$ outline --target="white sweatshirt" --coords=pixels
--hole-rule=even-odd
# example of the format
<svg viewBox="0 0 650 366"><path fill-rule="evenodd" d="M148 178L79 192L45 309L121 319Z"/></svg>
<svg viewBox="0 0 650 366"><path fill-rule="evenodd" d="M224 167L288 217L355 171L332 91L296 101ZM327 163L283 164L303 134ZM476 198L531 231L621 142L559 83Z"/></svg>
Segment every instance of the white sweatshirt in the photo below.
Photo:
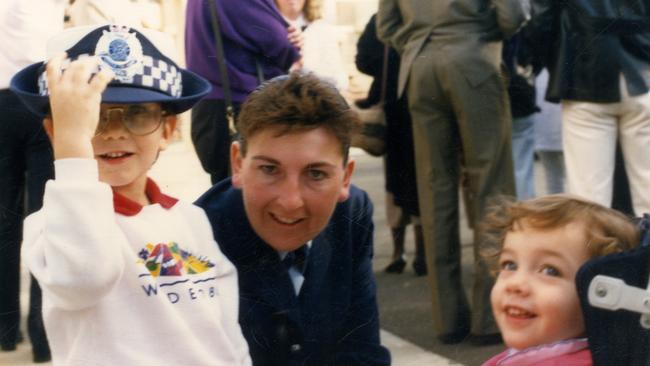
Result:
<svg viewBox="0 0 650 366"><path fill-rule="evenodd" d="M43 208L26 219L23 249L23 258L43 289L43 315L55 365L251 365L247 344L238 323L238 289L236 269L219 250L206 215L199 207L162 195L153 182L148 182L147 193L153 204L143 207L113 192L107 184L98 182L97 162L92 159L64 159L55 161L56 180L49 181L46 186Z"/></svg>

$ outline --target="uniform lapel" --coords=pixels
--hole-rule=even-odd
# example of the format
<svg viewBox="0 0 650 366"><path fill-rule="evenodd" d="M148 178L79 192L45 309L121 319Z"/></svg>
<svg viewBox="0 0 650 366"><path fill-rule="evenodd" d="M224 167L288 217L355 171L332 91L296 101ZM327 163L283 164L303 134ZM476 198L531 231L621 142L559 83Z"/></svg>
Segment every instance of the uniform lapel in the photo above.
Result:
<svg viewBox="0 0 650 366"><path fill-rule="evenodd" d="M295 312L291 310L297 309L298 305L292 282L286 269L281 262L277 253L272 250L262 262L257 271L260 283L259 292L262 299L275 309L282 310L288 310L290 314Z"/></svg>
<svg viewBox="0 0 650 366"><path fill-rule="evenodd" d="M331 259L332 249L326 234L325 232L312 240L312 245L309 251L305 276L305 280L300 295L302 305L303 303L303 308L310 308L310 304L305 304L303 298L310 299L313 301L318 301L319 297L317 294L319 287L323 285L324 281L329 265Z"/></svg>

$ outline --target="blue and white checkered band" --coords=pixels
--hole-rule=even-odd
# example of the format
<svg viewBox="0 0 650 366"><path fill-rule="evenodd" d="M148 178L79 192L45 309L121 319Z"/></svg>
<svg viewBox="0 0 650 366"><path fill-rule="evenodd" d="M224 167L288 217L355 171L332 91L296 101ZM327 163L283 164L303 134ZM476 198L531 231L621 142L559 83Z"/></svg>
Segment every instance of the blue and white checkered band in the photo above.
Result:
<svg viewBox="0 0 650 366"><path fill-rule="evenodd" d="M129 27L112 25L109 31L104 31L95 48L95 53L102 61L101 67L107 67L111 69L115 76L110 85L121 84L139 86L160 91L173 97L182 97L182 75L176 66L165 61L143 54L141 43L134 33L129 33ZM44 96L48 94L47 80L45 70L39 77L38 82L40 95ZM66 70L71 61L67 58L62 64L62 70ZM79 55L77 59L88 57L88 55Z"/></svg>
<svg viewBox="0 0 650 366"><path fill-rule="evenodd" d="M161 91L174 97L181 97L182 93L182 76L177 67L164 61L147 56L143 56L143 66L142 73L134 75L133 84L140 85Z"/></svg>

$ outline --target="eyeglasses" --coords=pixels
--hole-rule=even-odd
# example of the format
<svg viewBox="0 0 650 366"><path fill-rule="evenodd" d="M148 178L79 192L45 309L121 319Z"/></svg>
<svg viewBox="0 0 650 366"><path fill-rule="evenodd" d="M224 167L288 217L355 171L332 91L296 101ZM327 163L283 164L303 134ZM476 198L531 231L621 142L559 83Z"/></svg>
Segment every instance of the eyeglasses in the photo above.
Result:
<svg viewBox="0 0 650 366"><path fill-rule="evenodd" d="M129 105L131 106L111 108L107 109L100 114L99 122L96 130L95 135L99 135L105 132L112 121L117 118L121 123L123 127L133 135L142 136L150 134L157 130L160 126L164 117L167 115L165 111L158 109L153 110L141 105Z"/></svg>

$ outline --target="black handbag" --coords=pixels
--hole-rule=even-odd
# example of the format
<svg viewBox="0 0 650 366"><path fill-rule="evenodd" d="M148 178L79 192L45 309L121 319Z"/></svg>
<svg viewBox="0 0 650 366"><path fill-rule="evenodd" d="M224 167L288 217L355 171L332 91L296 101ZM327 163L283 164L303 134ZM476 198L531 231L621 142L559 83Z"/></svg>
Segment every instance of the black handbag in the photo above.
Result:
<svg viewBox="0 0 650 366"><path fill-rule="evenodd" d="M217 60L220 73L226 109L226 118L228 122L229 130L232 142L237 136L237 132L235 120L234 105L233 107L230 85L224 55L223 41L220 30L220 23L218 14L215 3L212 1L207 1L210 7L211 17L211 23L215 39L215 43L217 54Z"/></svg>
<svg viewBox="0 0 650 366"><path fill-rule="evenodd" d="M215 37L215 43L217 54L217 60L219 69L222 79L222 86L224 95L224 99L226 107L226 118L227 118L231 141L238 140L238 134L236 126L234 106L233 105L229 80L224 55L223 41L220 30L220 22L216 6L214 1L208 1L210 7L211 17L211 23ZM265 81L263 70L257 57L255 60L257 76L260 84Z"/></svg>

